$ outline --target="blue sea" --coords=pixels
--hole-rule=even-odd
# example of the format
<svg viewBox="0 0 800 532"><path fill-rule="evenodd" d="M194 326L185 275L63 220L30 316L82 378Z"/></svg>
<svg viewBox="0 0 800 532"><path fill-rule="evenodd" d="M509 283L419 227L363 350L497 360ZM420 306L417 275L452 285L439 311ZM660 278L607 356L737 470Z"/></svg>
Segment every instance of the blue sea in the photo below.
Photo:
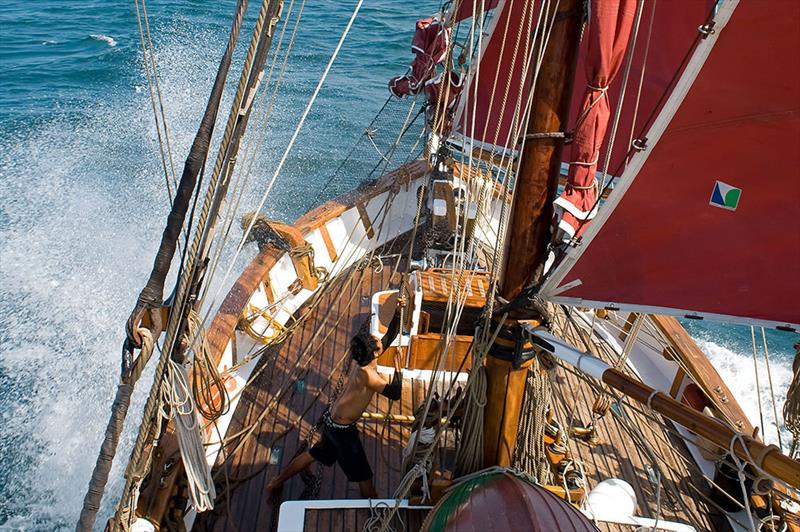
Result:
<svg viewBox="0 0 800 532"><path fill-rule="evenodd" d="M149 272L168 208L168 203L133 2L38 0L3 0L0 9L0 530L73 529L107 420L117 381L123 324ZM431 1L367 0L265 208L270 216L289 221L319 203L359 184L378 155L366 152L351 173L331 177L331 166L341 160L385 101L387 79L404 72L411 58L409 46L415 19L432 14L439 6ZM235 1L153 0L147 5L172 146L178 173L198 125L226 38ZM308 2L277 103L252 181L243 201L245 209L255 207L356 2ZM686 324L757 423L758 415L749 328L692 323ZM791 346L797 335L768 331L773 377L779 405L790 380ZM120 460L116 462L99 524L104 522L121 487ZM127 458L135 428L129 423L117 456ZM777 437L770 408L765 408L768 440ZM137 419L145 386L140 386L130 412ZM761 358L762 397L769 406L766 372ZM376 136L385 139L397 130L378 126ZM235 80L242 57L240 53L230 76ZM224 120L229 106L229 95L220 109ZM250 25L241 34L248 38Z"/></svg>

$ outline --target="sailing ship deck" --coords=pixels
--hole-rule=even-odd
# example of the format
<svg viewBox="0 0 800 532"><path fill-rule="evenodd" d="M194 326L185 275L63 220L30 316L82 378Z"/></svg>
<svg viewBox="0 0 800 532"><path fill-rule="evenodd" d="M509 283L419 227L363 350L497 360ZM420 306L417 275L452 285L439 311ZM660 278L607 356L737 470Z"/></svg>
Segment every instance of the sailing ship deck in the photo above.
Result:
<svg viewBox="0 0 800 532"><path fill-rule="evenodd" d="M252 428L252 435L228 439L223 455L228 457L228 465L223 471L217 463L218 486L224 487L215 510L197 518L193 529L218 531L273 530L277 527L277 505L267 500L263 487L293 457L323 412L338 381L350 337L368 316L371 293L391 287L389 265L378 271L371 266L361 270L355 268L337 278L286 342L264 353L237 408L228 435L237 435ZM575 440L569 445L575 457L584 462L590 489L602 480L614 477L623 478L633 485L638 499L637 515L692 523L698 530L721 530L728 526L694 491L707 491L683 442L669 433L661 424L631 410L627 412L659 458L663 475L660 495L648 472L655 460L634 444L632 435L616 415L608 414L597 423L601 442L596 448ZM391 497L401 478L402 449L410 434L410 424L363 419L358 425L374 474L379 497ZM588 421L595 394L588 383L559 367L556 378L555 395L563 416L566 405L576 405L575 416ZM369 515L369 509L340 512L307 511L307 518L314 520L313 530L361 530ZM349 484L340 469L320 467L318 499L360 498L356 484ZM426 396L426 385L420 380L405 381L402 400L392 404L391 413L411 415ZM299 499L307 484L298 476L283 486L282 500ZM439 456L439 468L447 469L452 461L454 434L448 433ZM386 412L389 405L385 397L375 397L368 412ZM415 517L405 522L408 530L418 529L422 520ZM603 530L628 530L619 527L600 524ZM674 487L680 487L680 500L673 498ZM273 399L285 389L275 408ZM661 509L657 512L656 501L660 496Z"/></svg>

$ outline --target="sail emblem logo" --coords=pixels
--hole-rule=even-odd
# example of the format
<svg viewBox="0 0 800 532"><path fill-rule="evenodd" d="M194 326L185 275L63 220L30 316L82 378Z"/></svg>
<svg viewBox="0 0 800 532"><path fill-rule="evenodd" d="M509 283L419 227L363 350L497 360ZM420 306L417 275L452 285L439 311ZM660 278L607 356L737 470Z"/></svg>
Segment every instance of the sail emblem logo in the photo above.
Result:
<svg viewBox="0 0 800 532"><path fill-rule="evenodd" d="M735 211L737 208L741 197L742 189L732 186L720 181L716 181L714 186L709 204L716 207Z"/></svg>

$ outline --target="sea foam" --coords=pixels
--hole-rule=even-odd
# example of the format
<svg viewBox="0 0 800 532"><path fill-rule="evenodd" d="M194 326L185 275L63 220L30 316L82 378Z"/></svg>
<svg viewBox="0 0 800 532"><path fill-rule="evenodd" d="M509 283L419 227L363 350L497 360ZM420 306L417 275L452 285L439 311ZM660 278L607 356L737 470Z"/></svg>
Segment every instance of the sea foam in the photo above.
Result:
<svg viewBox="0 0 800 532"><path fill-rule="evenodd" d="M761 425L762 413L765 427L761 430L762 437L767 443L778 444L778 434L776 426L780 427L781 439L784 449L791 440L791 436L783 424L782 410L786 397L786 391L792 379L791 362L784 357L779 357L771 352L770 365L774 394L775 410L773 410L773 398L770 391L769 378L762 346L758 343L758 389L757 385L752 352L748 353L734 351L730 347L708 339L698 339L697 344L705 353L731 391L750 421L755 426ZM757 389L761 398L761 412L759 412ZM777 424L774 413L776 409L778 418Z"/></svg>
<svg viewBox="0 0 800 532"><path fill-rule="evenodd" d="M113 37L103 34L90 34L90 38L94 40L106 42L110 47L116 47L118 43Z"/></svg>

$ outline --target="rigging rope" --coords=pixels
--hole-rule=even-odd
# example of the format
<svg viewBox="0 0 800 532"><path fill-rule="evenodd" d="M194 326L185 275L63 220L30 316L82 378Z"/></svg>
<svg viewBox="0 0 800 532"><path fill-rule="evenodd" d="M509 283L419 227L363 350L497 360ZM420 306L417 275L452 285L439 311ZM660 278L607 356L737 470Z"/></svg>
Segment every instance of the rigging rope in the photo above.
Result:
<svg viewBox="0 0 800 532"><path fill-rule="evenodd" d="M160 385L167 369L167 362L173 355L183 357L176 350L184 319L184 312L193 288L197 255L206 235L207 221L213 225L215 213L211 207L217 189L220 167L223 156L218 156L217 165L208 188L198 221L194 239L186 257L186 267L179 277L172 310L166 332L163 350L157 365L152 388L146 402L139 431L125 473L125 483L115 515L114 521L119 524L124 516L131 515L136 503L138 488L146 473L144 465L150 462L151 452L145 453L145 447L152 435L161 430L156 425ZM191 192L188 187L184 188L184 177L193 185L197 174L193 172L207 153L207 146L219 102L219 93L213 91L209 106L215 111L209 115L208 110L194 143L205 148L196 152L194 146L187 160L178 195L175 201L150 280L143 290L136 308L128 321L129 331L149 306L161 300L164 279L166 275ZM226 129L220 147L220 154L226 150L231 138L248 82L254 80L248 75L256 62L256 49L264 36L262 32L268 14L276 7L275 2L264 0L258 14ZM223 82L230 62L228 51L232 53L244 13L245 1L241 0L232 28L228 48L216 80ZM185 203L180 204L181 193L185 196ZM203 124L206 118L210 121L206 129Z"/></svg>
<svg viewBox="0 0 800 532"><path fill-rule="evenodd" d="M551 474L544 442L545 427L547 423L546 414L551 395L549 372L540 363L536 357L533 365L529 368L525 387L522 410L520 417L520 425L517 435L517 440L514 451L513 465L518 468L527 472L541 485L551 484ZM569 489L565 489L565 493L569 494Z"/></svg>
<svg viewBox="0 0 800 532"><path fill-rule="evenodd" d="M139 0L135 0L135 6L146 75L154 118L161 159L164 172L166 186L170 206L173 202L172 185L177 186L174 164L169 138L168 128L158 76L155 62L152 42L150 38L149 23L144 0L141 0L147 32L147 43L145 39L144 30L139 5ZM160 113L156 106L156 95L157 91ZM156 90L153 89L153 79L154 77ZM164 131L163 139L162 136L162 122ZM151 78L151 66L154 72ZM166 139L166 151L164 146ZM169 160L169 166L167 162L167 156Z"/></svg>
<svg viewBox="0 0 800 532"><path fill-rule="evenodd" d="M124 421L129 407L134 386L153 351L155 343L152 334L149 330L142 328L136 331L142 340L142 347L139 361L132 368L130 373L123 371L111 409L111 414L100 450L84 500L78 523L76 528L78 532L88 532L92 530L102 499L118 444L124 425Z"/></svg>
<svg viewBox="0 0 800 532"><path fill-rule="evenodd" d="M603 168L601 184L598 190L603 190L606 185L611 158L621 116L625 96L634 56L636 49L636 44L642 16L645 0L638 0L637 7L630 42L628 46L626 63L621 83L621 87L615 112L609 139L607 144L605 162Z"/></svg>
<svg viewBox="0 0 800 532"><path fill-rule="evenodd" d="M761 432L764 433L766 428L765 425L762 404L760 382L757 358L757 351L754 326L751 326L751 333L753 353L753 358L756 392L757 402L759 411Z"/></svg>
<svg viewBox="0 0 800 532"><path fill-rule="evenodd" d="M351 28L359 12L364 0L359 0L355 7L345 28L329 60L323 73L296 126L289 142L277 166L255 211L260 212L263 208L266 201L296 141L308 115L316 100ZM206 319L215 307L220 293L232 271L247 239L255 221L255 218L244 231L236 250L213 298L205 318Z"/></svg>
<svg viewBox="0 0 800 532"><path fill-rule="evenodd" d="M136 305L126 324L127 336L138 344L135 334L138 324L146 310L161 307L165 282L195 187L208 152L222 94L243 19L249 0L238 0L225 52L221 59L207 105L185 163L180 182L167 221L149 279L139 295Z"/></svg>
<svg viewBox="0 0 800 532"><path fill-rule="evenodd" d="M763 343L765 354L765 359L767 371L771 402L773 411L773 418L777 434L778 447L782 453L783 451L782 444L781 431L774 391L773 382L769 357L769 352L765 329L762 325L761 330Z"/></svg>
<svg viewBox="0 0 800 532"><path fill-rule="evenodd" d="M222 223L225 227L222 237L217 244L217 249L208 271L212 274L206 282L199 300L201 304L205 299L213 277L213 273L217 271L225 245L228 239L247 186L252 174L255 161L266 143L266 138L269 121L272 115L280 87L281 88L285 71L297 33L305 6L306 0L302 0L300 7L295 17L295 22L277 77L273 82L273 74L282 49L285 33L290 22L295 0L291 0L287 12L286 19L282 28L269 70L258 102L253 105L253 109L261 109L270 89L272 93L268 106L261 116L257 116L255 130L249 137L241 157L247 164L236 166L236 175L232 188L232 194L237 191L236 200L228 203L228 208L223 218L228 223ZM260 133L255 133L260 128ZM254 137L259 137L257 142Z"/></svg>

